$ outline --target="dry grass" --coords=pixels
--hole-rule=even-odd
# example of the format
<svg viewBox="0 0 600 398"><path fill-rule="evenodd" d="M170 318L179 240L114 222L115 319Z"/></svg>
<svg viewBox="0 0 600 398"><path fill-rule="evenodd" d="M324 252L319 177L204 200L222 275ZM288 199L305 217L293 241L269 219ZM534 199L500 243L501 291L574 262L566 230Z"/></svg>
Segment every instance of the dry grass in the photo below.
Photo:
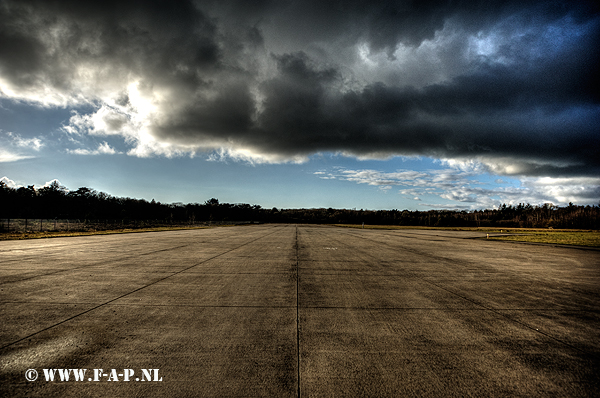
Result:
<svg viewBox="0 0 600 398"><path fill-rule="evenodd" d="M569 245L592 247L600 247L600 232L596 231L562 231L546 231L542 232L538 231L525 231L521 232L521 235L514 235L495 237L490 237L489 239L497 240L552 244Z"/></svg>
<svg viewBox="0 0 600 398"><path fill-rule="evenodd" d="M510 231L516 233L526 232L553 231L583 231L581 230L552 230L541 228L513 228L505 229L507 228L484 227L439 227L417 226L407 226L385 225L368 225L364 224L364 229L373 229L396 230L408 229L411 230L436 230L459 231L470 231L495 232L508 232ZM361 224L331 224L334 226L348 228L357 228L359 229L363 228Z"/></svg>
<svg viewBox="0 0 600 398"><path fill-rule="evenodd" d="M0 240L12 240L35 239L43 238L62 237L87 236L94 235L103 235L114 234L133 233L152 232L197 229L210 228L206 226L191 226L187 227L181 226L177 227L173 226L174 227L157 227L147 228L127 229L129 228L121 229L94 231L49 231L37 232L15 233L4 233L0 234Z"/></svg>

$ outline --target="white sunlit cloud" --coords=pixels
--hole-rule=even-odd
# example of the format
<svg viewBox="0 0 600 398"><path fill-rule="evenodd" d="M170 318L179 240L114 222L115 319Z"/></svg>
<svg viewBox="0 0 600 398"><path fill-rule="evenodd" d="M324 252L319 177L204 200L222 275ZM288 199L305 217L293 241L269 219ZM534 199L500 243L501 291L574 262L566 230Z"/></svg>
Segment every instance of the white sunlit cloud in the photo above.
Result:
<svg viewBox="0 0 600 398"><path fill-rule="evenodd" d="M20 154L11 152L0 148L0 163L5 162L13 162L25 159L33 158L33 156L25 155Z"/></svg>
<svg viewBox="0 0 600 398"><path fill-rule="evenodd" d="M207 160L210 161L219 161L226 162L229 160L246 163L250 165L267 164L275 164L290 163L301 164L307 162L309 157L302 155L289 156L276 154L264 154L259 152L255 152L251 149L241 149L230 147L220 147L208 155Z"/></svg>
<svg viewBox="0 0 600 398"><path fill-rule="evenodd" d="M48 187L52 185L52 184L56 184L64 190L68 191L68 189L66 189L58 179L52 179L52 180L45 182L45 184L41 187Z"/></svg>
<svg viewBox="0 0 600 398"><path fill-rule="evenodd" d="M185 148L156 140L149 132L137 111L131 107L121 107L113 105L103 104L97 108L94 113L82 114L74 111L68 123L61 128L72 137L91 136L122 139L130 148L127 155L145 158L155 155L161 155L166 157L181 156L187 154L194 155L194 148ZM82 148L68 149L67 152L77 154L112 154L117 153L105 140L97 149Z"/></svg>
<svg viewBox="0 0 600 398"><path fill-rule="evenodd" d="M387 192L395 186L399 188L398 193L408 199L421 201L423 196L433 196L457 202L467 202L475 207L487 204L477 197L475 193L481 193L484 189L470 186L478 183L472 182L466 178L472 175L462 170L454 169L432 170L419 171L409 170L399 170L392 172L387 172L369 169L364 170L348 169L339 169L333 172L318 176L323 179L334 179L375 186Z"/></svg>
<svg viewBox="0 0 600 398"><path fill-rule="evenodd" d="M67 149L67 153L79 155L111 155L121 153L112 148L106 141L99 144L95 150L91 150L83 148L73 149L75 150Z"/></svg>
<svg viewBox="0 0 600 398"><path fill-rule="evenodd" d="M24 138L20 135L8 131L7 136L12 140L12 144L18 147L23 148L31 149L35 151L39 151L44 145L41 138L37 137L31 138Z"/></svg>
<svg viewBox="0 0 600 398"><path fill-rule="evenodd" d="M351 169L339 168L331 172L320 171L314 174L323 179L334 179L379 187L386 191L398 186L398 193L407 199L423 202L423 197L443 199L441 203L420 203L421 206L440 208L472 209L495 208L504 203L511 205L522 203L529 203L535 205L550 203L557 205L566 205L570 202L584 204L598 204L600 197L600 178L586 177L574 178L524 177L512 182L488 176L496 185L481 181L486 169L485 165L472 160L467 161L448 159L435 161L448 168L421 171L401 170L390 172L368 169Z"/></svg>
<svg viewBox="0 0 600 398"><path fill-rule="evenodd" d="M1 178L0 177L0 182L2 182L9 188L13 189L17 189L23 187L23 185L19 184L13 180L5 176ZM49 181L48 181L43 184L42 187L47 187L55 183L60 187L66 190L58 179L54 179Z"/></svg>
<svg viewBox="0 0 600 398"><path fill-rule="evenodd" d="M344 180L364 184L378 186L399 185L403 183L407 183L426 177L427 173L409 170L404 170L393 172L382 172L374 170L341 170L340 174Z"/></svg>
<svg viewBox="0 0 600 398"><path fill-rule="evenodd" d="M547 177L537 178L525 177L521 178L523 186L535 193L540 199L547 198L549 202L556 204L564 205L572 202L574 203L600 205L600 178L592 177L560 178Z"/></svg>
<svg viewBox="0 0 600 398"><path fill-rule="evenodd" d="M38 137L30 138L25 138L18 134L10 132L4 132L0 130L3 136L0 143L3 147L0 147L0 163L5 162L14 162L26 159L34 158L36 156L30 152L37 152L45 145L42 139Z"/></svg>
<svg viewBox="0 0 600 398"><path fill-rule="evenodd" d="M8 79L4 79L0 75L0 94L7 98L11 98L26 102L34 103L46 107L60 106L65 107L72 105L77 105L79 101L74 101L72 96L55 90L51 87L44 85L31 85L24 88L22 87L15 87Z"/></svg>
<svg viewBox="0 0 600 398"><path fill-rule="evenodd" d="M301 155L288 156L284 155L263 153L250 148L244 148L221 142L209 140L186 143L158 138L152 131L162 120L171 103L177 102L166 93L157 94L157 89L140 90L137 83L133 83L128 86L127 96L128 100L127 105L119 105L114 99L108 98L99 101L100 104L93 113L81 114L75 111L67 123L62 126L62 130L72 136L91 136L120 138L130 147L126 155L144 158L155 156L164 156L168 158L187 156L194 157L198 151L208 152L208 161L225 161L229 160L251 164L302 163L306 161L308 157ZM72 153L87 154L107 153L100 150L81 149L67 150ZM115 92L114 97L118 96Z"/></svg>
<svg viewBox="0 0 600 398"><path fill-rule="evenodd" d="M61 128L70 135L81 136L87 135L109 137L107 136L119 137L132 147L129 154L140 157L145 157L154 152L166 155L172 155L167 145L162 146L154 140L147 130L147 123L144 119L152 116L146 101L141 101L139 93L134 94L130 90L130 102L133 97L136 106L129 103L123 107L108 99L103 100L93 113L81 114L75 111L67 123ZM131 90L135 89L136 85L130 85Z"/></svg>
<svg viewBox="0 0 600 398"><path fill-rule="evenodd" d="M22 186L20 185L19 185L14 181L5 176L1 178L0 177L0 182L2 182L9 188L16 189Z"/></svg>

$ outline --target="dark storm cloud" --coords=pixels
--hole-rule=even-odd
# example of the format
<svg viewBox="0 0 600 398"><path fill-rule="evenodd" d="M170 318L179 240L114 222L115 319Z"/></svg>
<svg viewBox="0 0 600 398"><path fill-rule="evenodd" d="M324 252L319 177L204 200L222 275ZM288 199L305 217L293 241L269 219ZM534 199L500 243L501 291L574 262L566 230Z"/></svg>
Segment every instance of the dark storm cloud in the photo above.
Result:
<svg viewBox="0 0 600 398"><path fill-rule="evenodd" d="M105 1L101 2L59 1L0 1L0 87L6 97L57 105L87 101L102 106L102 120L119 120L95 126L94 134L120 134L136 146L135 154L166 154L223 148L246 151L251 156L290 159L325 151L341 152L358 156L426 155L441 158L478 158L498 173L532 175L600 175L600 101L598 87L592 83L600 62L600 14L593 2L379 1L205 1ZM84 127L96 123L92 116L82 116L72 122Z"/></svg>
<svg viewBox="0 0 600 398"><path fill-rule="evenodd" d="M126 1L112 0L97 2L67 1L43 1L0 1L0 73L18 87L51 83L54 89L77 90L71 85L76 79L76 67L85 62L96 68L110 69L117 75L123 70L144 74L147 79L159 79L172 78L181 83L196 85L200 83L196 73L197 69L213 66L219 62L219 48L214 39L216 28L206 16L189 2Z"/></svg>
<svg viewBox="0 0 600 398"><path fill-rule="evenodd" d="M279 58L279 76L263 84L267 99L258 124L262 129L259 136L266 140L260 146L289 153L343 150L358 155L371 152L421 154L439 157L466 157L480 155L499 157L515 156L530 161L520 172L532 175L556 174L573 175L599 172L600 147L598 93L589 83L588 57L584 56L569 69L573 75L557 76L553 73L554 64L515 68L503 66L483 67L471 75L458 77L447 83L428 86L418 90L410 87L391 87L378 82L358 91L342 93L332 90L339 76L335 69L311 70L303 53Z"/></svg>

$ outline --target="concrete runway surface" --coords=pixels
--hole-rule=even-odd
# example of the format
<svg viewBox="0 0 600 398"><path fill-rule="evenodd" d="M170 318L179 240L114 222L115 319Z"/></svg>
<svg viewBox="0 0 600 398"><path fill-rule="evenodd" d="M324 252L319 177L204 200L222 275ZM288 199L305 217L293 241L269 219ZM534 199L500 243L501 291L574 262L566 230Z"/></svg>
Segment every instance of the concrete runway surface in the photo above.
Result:
<svg viewBox="0 0 600 398"><path fill-rule="evenodd" d="M469 239L486 233L421 230L366 230L304 225L258 225L194 230L0 242L0 396L13 397L121 396L290 397L407 397L599 397L600 393L600 251ZM49 381L45 379L44 369L87 369L84 381ZM27 381L28 368L39 372L36 381Z"/></svg>

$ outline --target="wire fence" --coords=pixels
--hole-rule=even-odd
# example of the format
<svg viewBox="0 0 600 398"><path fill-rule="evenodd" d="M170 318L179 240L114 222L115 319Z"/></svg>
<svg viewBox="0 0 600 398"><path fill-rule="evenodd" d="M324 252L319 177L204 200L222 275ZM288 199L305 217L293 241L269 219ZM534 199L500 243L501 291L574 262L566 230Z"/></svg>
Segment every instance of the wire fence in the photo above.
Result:
<svg viewBox="0 0 600 398"><path fill-rule="evenodd" d="M70 231L77 232L87 232L111 230L152 228L167 227L180 227L220 225L229 225L246 224L252 222L246 221L221 221L215 222L209 221L205 222L191 221L186 222L165 220L89 220L67 219L0 219L0 233L22 233L45 232Z"/></svg>

